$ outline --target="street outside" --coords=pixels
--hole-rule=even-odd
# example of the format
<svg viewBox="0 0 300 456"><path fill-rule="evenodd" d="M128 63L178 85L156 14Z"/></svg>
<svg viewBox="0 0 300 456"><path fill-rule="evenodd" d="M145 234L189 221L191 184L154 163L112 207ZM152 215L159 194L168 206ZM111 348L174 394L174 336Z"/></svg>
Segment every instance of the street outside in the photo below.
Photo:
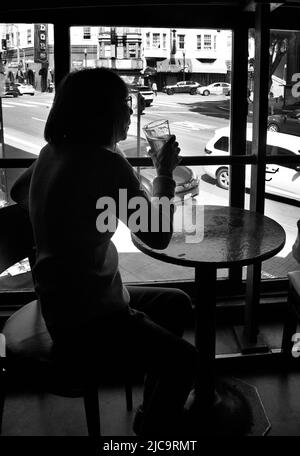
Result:
<svg viewBox="0 0 300 456"><path fill-rule="evenodd" d="M228 97L221 95L212 95L205 97L200 95L180 94L169 95L159 92L152 105L146 108L141 118L141 127L154 120L163 119L169 119L171 133L175 134L180 147L182 156L204 155L204 148L216 129L229 125ZM4 123L5 157L10 158L33 157L39 154L40 149L45 143L43 132L46 120L54 97L52 93L37 93L34 97L26 95L16 98L2 98ZM300 217L299 208L269 199L266 199L265 214L280 223L286 231L287 239L284 249L275 258L280 261L280 268L273 273L269 271L265 273L265 277L279 276L285 276L289 270L297 268L297 263L291 258L291 248L295 240L297 232L296 222ZM200 191L196 201L200 204L207 204L228 205L229 197L229 192L218 187L214 181L204 175L202 167L192 167L200 179ZM121 222L113 239L120 253L134 253L138 251L131 242L129 230ZM9 188L21 170L7 170L7 179ZM137 135L137 117L133 114L129 134ZM246 193L246 208L249 208L249 195ZM122 267L122 258L120 254L120 263ZM140 134L144 136L142 129ZM166 264L165 269L170 268Z"/></svg>

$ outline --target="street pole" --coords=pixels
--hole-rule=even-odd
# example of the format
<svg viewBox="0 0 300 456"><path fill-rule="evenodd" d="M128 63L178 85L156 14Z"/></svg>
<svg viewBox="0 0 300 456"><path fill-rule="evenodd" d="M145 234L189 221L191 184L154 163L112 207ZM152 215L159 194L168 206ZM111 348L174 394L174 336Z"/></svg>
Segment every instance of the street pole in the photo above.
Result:
<svg viewBox="0 0 300 456"><path fill-rule="evenodd" d="M185 50L181 51L183 52L183 81L185 81Z"/></svg>
<svg viewBox="0 0 300 456"><path fill-rule="evenodd" d="M111 39L111 67L112 69L116 69L116 65L117 49L117 42L116 27L111 27L110 31Z"/></svg>
<svg viewBox="0 0 300 456"><path fill-rule="evenodd" d="M85 65L84 65L86 69L87 65L87 50L85 47L84 52Z"/></svg>

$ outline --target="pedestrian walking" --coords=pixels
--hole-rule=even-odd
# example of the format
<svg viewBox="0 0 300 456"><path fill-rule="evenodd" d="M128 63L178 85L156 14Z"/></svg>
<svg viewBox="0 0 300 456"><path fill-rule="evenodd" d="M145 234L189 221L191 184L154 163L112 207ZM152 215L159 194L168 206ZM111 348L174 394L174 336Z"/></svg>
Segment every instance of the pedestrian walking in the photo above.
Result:
<svg viewBox="0 0 300 456"><path fill-rule="evenodd" d="M152 87L153 93L154 91L155 96L157 96L157 84L154 82L153 81Z"/></svg>

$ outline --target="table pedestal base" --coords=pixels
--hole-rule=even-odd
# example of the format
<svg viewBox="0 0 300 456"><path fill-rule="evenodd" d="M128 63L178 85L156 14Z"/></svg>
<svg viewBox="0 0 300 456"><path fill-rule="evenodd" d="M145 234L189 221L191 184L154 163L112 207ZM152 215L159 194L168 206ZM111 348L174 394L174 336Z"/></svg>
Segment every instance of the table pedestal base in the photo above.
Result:
<svg viewBox="0 0 300 456"><path fill-rule="evenodd" d="M239 345L242 354L259 353L265 353L270 351L270 349L264 339L262 335L260 334L257 335L257 341L252 343L245 337L244 332L244 326L235 326L234 329L235 336Z"/></svg>
<svg viewBox="0 0 300 456"><path fill-rule="evenodd" d="M249 435L253 436L264 435L268 432L271 426L265 412L256 388L240 380L231 378L229 379L216 381L215 405L211 406L209 412L205 414L205 410L198 398L192 410L187 413L187 427L189 435L198 436L244 436Z"/></svg>

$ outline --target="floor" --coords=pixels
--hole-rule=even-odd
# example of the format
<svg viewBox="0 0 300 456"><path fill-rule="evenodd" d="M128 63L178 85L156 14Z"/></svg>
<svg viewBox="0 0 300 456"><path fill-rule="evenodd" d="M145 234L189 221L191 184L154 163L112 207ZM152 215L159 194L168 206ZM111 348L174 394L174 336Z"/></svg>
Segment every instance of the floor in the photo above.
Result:
<svg viewBox="0 0 300 456"><path fill-rule="evenodd" d="M64 398L48 394L38 394L30 392L11 392L7 398L4 413L2 436L85 436L87 433L82 398ZM268 436L300 436L300 358L299 361L299 369L286 375L278 371L269 373L258 371L250 374L245 372L234 372L235 376L257 387L271 426ZM102 386L99 391L99 395L101 411L101 424L103 436L133 436L132 423L134 412L127 412L126 408L124 386L116 384L115 386ZM238 351L231 329L220 327L217 333L217 354ZM271 327L265 325L260 328L271 348L279 348L281 339L281 326L275 324ZM141 401L142 384L135 384L133 388L134 411ZM193 334L190 330L185 336L187 340L193 341Z"/></svg>

